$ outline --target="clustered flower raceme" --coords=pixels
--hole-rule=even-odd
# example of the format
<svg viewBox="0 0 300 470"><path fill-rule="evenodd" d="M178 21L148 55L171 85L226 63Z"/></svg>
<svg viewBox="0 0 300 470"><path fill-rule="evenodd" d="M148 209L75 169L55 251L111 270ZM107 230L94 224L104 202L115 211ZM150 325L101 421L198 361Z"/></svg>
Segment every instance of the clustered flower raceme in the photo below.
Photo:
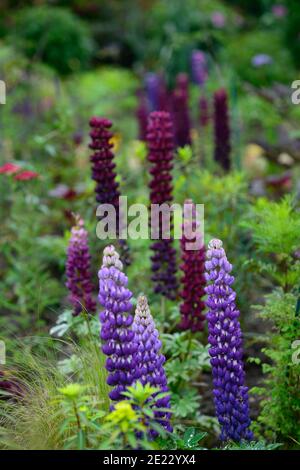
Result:
<svg viewBox="0 0 300 470"><path fill-rule="evenodd" d="M71 231L71 237L69 243L67 255L66 272L67 281L65 286L70 290L69 300L73 307L73 315L77 317L84 309L88 313L94 313L96 309L96 304L93 298L93 287L90 262L91 258L88 245L88 233L84 227L84 222L80 217L76 217L76 224Z"/></svg>
<svg viewBox="0 0 300 470"><path fill-rule="evenodd" d="M230 154L231 150L230 139L230 128L229 123L228 104L228 100L227 93L225 89L221 89L216 91L214 95L214 123L215 145L214 158L216 162L220 164L225 171L229 171L231 166Z"/></svg>
<svg viewBox="0 0 300 470"><path fill-rule="evenodd" d="M113 134L110 130L112 123L110 120L104 118L92 117L90 120L91 131L90 136L92 140L89 146L94 152L90 158L92 165L92 179L94 179L96 183L96 187L95 189L97 202L101 204L110 203L116 208L118 218L119 195L120 197L119 185L116 179L115 165L114 161L113 145L111 141Z"/></svg>
<svg viewBox="0 0 300 470"><path fill-rule="evenodd" d="M147 139L149 152L148 159L151 165L150 172L152 178L149 185L150 189L150 200L151 204L169 204L172 200L172 178L174 139L171 119L169 112L159 111L157 112L152 112L149 117ZM157 227L152 227L158 240L150 246L154 253L152 257L151 256L154 287L155 292L161 294L170 299L175 299L177 289L176 270L176 252L173 246L173 240L170 234L164 234L163 231L164 222L161 217Z"/></svg>
<svg viewBox="0 0 300 470"><path fill-rule="evenodd" d="M132 385L137 376L135 354L137 350L137 345L134 340L134 333L131 327L133 322L133 318L131 314L132 305L131 301L132 293L127 287L128 279L122 271L123 267L122 263L118 254L113 246L109 246L104 249L102 266L99 272L99 302L105 308L100 314L101 331L100 336L103 343L102 350L104 354L108 356L106 363L106 368L109 373L107 383L114 388L109 394L112 401L119 401L124 399L123 393L128 386Z"/></svg>
<svg viewBox="0 0 300 470"><path fill-rule="evenodd" d="M172 116L174 123L175 139L177 147L183 147L187 145L191 145L191 138L190 134L191 130L191 125L189 111L189 104L188 81L188 76L182 73L177 76L176 83L176 87L173 93L172 108Z"/></svg>
<svg viewBox="0 0 300 470"><path fill-rule="evenodd" d="M190 330L194 332L203 330L205 317L203 313L205 308L205 304L202 297L205 295L204 287L206 283L204 274L205 270L205 250L203 242L201 247L196 249L191 249L190 244L195 243L196 239L196 235L192 238L187 238L199 230L200 223L197 219L196 208L191 200L186 200L184 206L184 213L183 234L180 242L181 246L182 259L182 263L180 267L183 273L181 281L183 287L180 294L183 301L180 306L181 320L179 327L183 330ZM186 214L188 206L190 210L188 214Z"/></svg>
<svg viewBox="0 0 300 470"><path fill-rule="evenodd" d="M245 377L243 362L242 335L239 320L239 311L236 306L235 301L236 294L231 287L235 279L231 274L232 266L228 261L220 240L212 239L208 246L206 268L206 279L209 284L205 290L208 296L206 303L209 310L207 315L209 336L208 340L211 346L209 350L212 368L214 391L213 389L216 412L221 428L221 440L232 440L238 442L242 440L251 440L253 436L249 428L251 422L249 417L248 388L244 385Z"/></svg>
<svg viewBox="0 0 300 470"><path fill-rule="evenodd" d="M162 344L159 338L159 333L156 327L148 305L147 297L141 294L138 298L133 325L133 330L135 334L135 340L137 343L136 364L139 375L139 381L144 385L148 384L160 389L160 392L168 392L167 379L163 365L165 361L164 355L160 353ZM172 432L172 427L170 423L171 414L165 411L159 411L159 408L170 409L170 396L168 395L157 400L154 407L154 416L158 423L162 425L167 431ZM156 433L152 431L152 438Z"/></svg>
<svg viewBox="0 0 300 470"><path fill-rule="evenodd" d="M121 217L119 203L119 195L120 197L119 185L116 179L115 165L114 161L113 145L111 141L113 134L110 130L112 126L112 122L106 118L96 117L90 118L90 125L91 129L90 136L92 140L89 146L94 152L90 158L92 165L92 177L96 183L96 201L100 204L110 204L115 208L116 218L115 224L117 235L119 237L119 221ZM119 243L122 259L125 265L130 265L129 248L125 240L119 239Z"/></svg>

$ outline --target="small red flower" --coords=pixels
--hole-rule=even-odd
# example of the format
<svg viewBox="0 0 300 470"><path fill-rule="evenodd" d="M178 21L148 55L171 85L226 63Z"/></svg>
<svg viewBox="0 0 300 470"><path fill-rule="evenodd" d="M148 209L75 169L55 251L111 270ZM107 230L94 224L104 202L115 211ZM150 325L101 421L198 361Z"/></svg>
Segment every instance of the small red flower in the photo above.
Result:
<svg viewBox="0 0 300 470"><path fill-rule="evenodd" d="M0 174L6 174L11 175L18 172L21 169L20 166L17 165L13 163L6 163L0 167Z"/></svg>
<svg viewBox="0 0 300 470"><path fill-rule="evenodd" d="M31 180L36 178L40 175L38 173L28 170L24 170L26 171L23 171L14 176L15 181L16 180L23 181Z"/></svg>

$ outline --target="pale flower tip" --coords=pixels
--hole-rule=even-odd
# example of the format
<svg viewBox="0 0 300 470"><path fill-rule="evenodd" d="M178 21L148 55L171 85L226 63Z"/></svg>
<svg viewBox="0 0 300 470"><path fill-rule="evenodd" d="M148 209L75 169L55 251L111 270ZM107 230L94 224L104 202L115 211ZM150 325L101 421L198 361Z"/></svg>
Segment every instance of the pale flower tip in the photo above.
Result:
<svg viewBox="0 0 300 470"><path fill-rule="evenodd" d="M223 244L223 242L219 239L215 239L217 238L213 239L208 243L208 249L218 249L222 248Z"/></svg>

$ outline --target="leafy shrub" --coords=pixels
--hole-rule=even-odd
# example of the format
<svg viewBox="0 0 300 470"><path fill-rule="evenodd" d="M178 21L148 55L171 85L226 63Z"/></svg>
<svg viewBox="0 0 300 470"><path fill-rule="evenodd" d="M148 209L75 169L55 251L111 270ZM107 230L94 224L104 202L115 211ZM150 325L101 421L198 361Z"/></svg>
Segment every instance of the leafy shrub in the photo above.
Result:
<svg viewBox="0 0 300 470"><path fill-rule="evenodd" d="M45 6L41 7L28 8L19 12L16 20L15 39L20 47L28 57L40 60L64 75L81 68L86 68L91 58L92 50L92 42L89 30L85 24L78 18L66 9Z"/></svg>

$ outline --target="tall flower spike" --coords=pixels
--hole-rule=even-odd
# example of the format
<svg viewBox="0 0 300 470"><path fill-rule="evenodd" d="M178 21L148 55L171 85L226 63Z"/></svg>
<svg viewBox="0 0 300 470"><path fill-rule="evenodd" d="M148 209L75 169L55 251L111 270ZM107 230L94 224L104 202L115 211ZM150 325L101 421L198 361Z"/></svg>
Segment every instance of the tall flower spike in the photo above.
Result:
<svg viewBox="0 0 300 470"><path fill-rule="evenodd" d="M113 146L111 142L113 134L110 130L112 126L112 122L107 119L99 117L91 117L90 124L91 129L90 136L92 140L89 146L94 152L90 158L92 165L92 179L96 181L96 186L95 190L96 194L96 201L100 204L110 204L115 208L116 214L116 228L117 236L120 236L119 229L120 212L119 201L120 193L115 170L116 166L114 162L114 154L112 150ZM129 265L130 263L129 247L125 240L119 239L119 244L122 259L125 265Z"/></svg>
<svg viewBox="0 0 300 470"><path fill-rule="evenodd" d="M150 189L150 200L151 204L169 204L172 200L172 178L171 171L173 167L172 159L173 161L174 140L171 120L169 113L161 111L159 112L152 112L149 117L147 138L149 151L148 159L151 164L150 174L152 175L152 179L149 185ZM173 246L173 241L172 237L164 238L163 229L163 221L161 218L157 227L152 227L157 233L157 241L150 246L154 253L152 257L151 256L154 287L155 293L160 293L166 297L172 299L176 298L176 292L178 287L176 277L176 252Z"/></svg>
<svg viewBox="0 0 300 470"><path fill-rule="evenodd" d="M145 87L149 105L151 111L154 111L159 109L159 104L160 82L160 76L155 73L147 73L145 77Z"/></svg>
<svg viewBox="0 0 300 470"><path fill-rule="evenodd" d="M189 111L189 107L188 76L185 74L178 74L176 81L176 87L173 93L173 107L172 114L174 122L175 134L175 139L177 147L183 147L187 145L191 145L191 125Z"/></svg>
<svg viewBox="0 0 300 470"><path fill-rule="evenodd" d="M96 308L96 304L92 295L93 287L90 262L91 258L88 246L88 233L84 227L84 222L78 215L76 219L76 224L72 229L67 253L66 274L67 279L66 286L70 290L69 300L74 308L73 315L75 316L79 315L82 310L86 310L89 314L95 312Z"/></svg>
<svg viewBox="0 0 300 470"><path fill-rule="evenodd" d="M165 111L169 110L170 105L169 100L169 96L165 80L163 76L155 73L148 73L145 78L145 88L150 111Z"/></svg>
<svg viewBox="0 0 300 470"><path fill-rule="evenodd" d="M127 287L128 280L125 274L122 272L123 266L118 254L113 246L109 246L104 249L102 266L99 272L99 302L104 307L99 316L101 327L101 331L100 336L103 343L102 348L103 353L108 356L106 363L106 368L109 373L107 381L108 385L114 387L109 395L112 401L119 401L125 398L122 394L128 386L132 384L135 378L136 370L136 362L134 358L137 349L132 328L133 317L130 313L132 306L131 300L132 294Z"/></svg>
<svg viewBox="0 0 300 470"><path fill-rule="evenodd" d="M184 206L184 214L183 233L181 243L182 263L180 267L183 273L181 281L182 285L182 289L180 295L183 301L180 306L181 320L179 327L184 330L199 331L203 331L205 317L203 314L205 308L205 304L202 298L205 294L204 287L206 283L204 274L205 270L205 249L203 243L199 249L189 249L191 244L195 244L196 237L200 236L199 229L200 222L196 220L196 207L191 200L186 200ZM199 233L194 238L189 238L196 230ZM186 214L188 205L191 210Z"/></svg>
<svg viewBox="0 0 300 470"><path fill-rule="evenodd" d="M220 164L225 171L229 171L231 166L230 154L231 150L230 139L230 128L229 123L228 104L228 100L227 93L225 89L221 89L216 91L214 95L214 123L215 145L214 157L216 162Z"/></svg>
<svg viewBox="0 0 300 470"><path fill-rule="evenodd" d="M191 64L192 78L194 83L200 86L202 86L206 81L208 77L207 66L207 61L205 53L199 50L193 50L191 56Z"/></svg>
<svg viewBox="0 0 300 470"><path fill-rule="evenodd" d="M135 333L135 340L137 343L137 350L136 354L137 368L139 372L139 376L138 380L144 385L149 384L160 389L160 392L168 392L167 380L163 365L165 361L164 355L160 353L162 344L159 338L159 333L156 327L148 305L147 297L141 294L138 298L133 325L133 330ZM161 408L170 409L170 395L156 401L154 410L154 416L158 423L162 425L167 431L172 432L172 428L170 422L171 413L164 411L155 411L155 408Z"/></svg>
<svg viewBox="0 0 300 470"><path fill-rule="evenodd" d="M238 442L242 440L251 440L253 436L249 428L251 422L249 416L248 389L245 385L245 375L243 361L242 335L239 320L239 311L236 306L235 301L236 294L231 287L235 279L231 274L232 266L228 261L220 239L212 239L208 246L206 268L206 277L209 284L205 289L208 296L206 303L209 309L207 316L208 324L211 362L213 375L214 397L216 412L221 428L221 440L232 440Z"/></svg>

